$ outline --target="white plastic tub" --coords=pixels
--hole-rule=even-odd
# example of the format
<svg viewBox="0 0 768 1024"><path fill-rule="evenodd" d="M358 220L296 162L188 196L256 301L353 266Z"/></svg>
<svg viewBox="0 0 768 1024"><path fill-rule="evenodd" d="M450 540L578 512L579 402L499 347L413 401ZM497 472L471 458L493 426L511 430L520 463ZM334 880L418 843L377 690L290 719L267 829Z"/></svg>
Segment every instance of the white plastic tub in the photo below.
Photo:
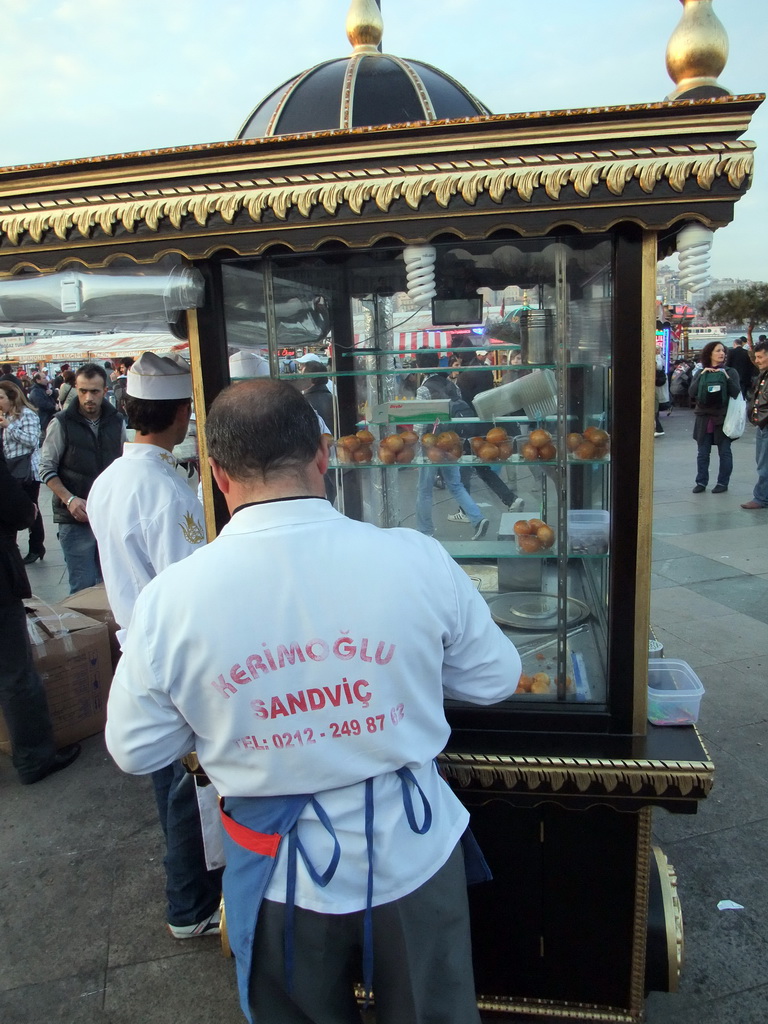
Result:
<svg viewBox="0 0 768 1024"><path fill-rule="evenodd" d="M698 719L701 699L705 691L703 685L688 663L681 660L658 658L653 658L649 660L648 695L648 720L654 725L693 725Z"/></svg>
<svg viewBox="0 0 768 1024"><path fill-rule="evenodd" d="M608 510L576 510L570 509L567 514L568 520L568 546L569 554L596 555L606 554L609 548L610 514Z"/></svg>

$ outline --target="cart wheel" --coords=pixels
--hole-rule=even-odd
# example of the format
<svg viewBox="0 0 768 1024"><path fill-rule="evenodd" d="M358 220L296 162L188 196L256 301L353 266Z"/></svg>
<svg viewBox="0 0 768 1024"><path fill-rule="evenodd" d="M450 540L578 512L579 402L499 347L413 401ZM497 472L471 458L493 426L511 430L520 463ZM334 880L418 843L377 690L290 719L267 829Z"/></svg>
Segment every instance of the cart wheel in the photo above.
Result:
<svg viewBox="0 0 768 1024"><path fill-rule="evenodd" d="M684 930L681 906L677 890L677 877L674 869L661 849L653 846L650 868L650 886L647 925L645 991L657 991L674 992L678 990L684 955Z"/></svg>
<svg viewBox="0 0 768 1024"><path fill-rule="evenodd" d="M220 904L220 933L221 953L223 957L229 958L233 956L228 938L226 919L225 903L223 893Z"/></svg>

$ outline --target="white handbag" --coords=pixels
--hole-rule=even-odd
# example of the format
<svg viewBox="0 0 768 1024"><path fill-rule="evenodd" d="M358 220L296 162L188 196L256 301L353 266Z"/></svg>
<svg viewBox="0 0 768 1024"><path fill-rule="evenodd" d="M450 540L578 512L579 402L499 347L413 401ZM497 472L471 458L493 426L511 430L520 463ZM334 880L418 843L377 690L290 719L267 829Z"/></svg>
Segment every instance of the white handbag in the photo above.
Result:
<svg viewBox="0 0 768 1024"><path fill-rule="evenodd" d="M741 437L746 427L747 417L747 409L746 402L743 395L739 394L736 398L729 398L726 414L722 429L725 435L733 441Z"/></svg>

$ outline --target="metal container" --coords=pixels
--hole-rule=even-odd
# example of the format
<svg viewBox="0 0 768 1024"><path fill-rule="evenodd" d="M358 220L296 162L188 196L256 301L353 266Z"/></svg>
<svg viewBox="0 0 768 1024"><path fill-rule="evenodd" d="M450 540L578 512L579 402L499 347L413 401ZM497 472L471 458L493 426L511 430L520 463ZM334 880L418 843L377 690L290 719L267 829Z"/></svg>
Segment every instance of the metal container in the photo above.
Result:
<svg viewBox="0 0 768 1024"><path fill-rule="evenodd" d="M526 364L544 364L554 362L555 352L554 311L550 309L530 309L521 313L520 318L521 340L521 354L522 362Z"/></svg>

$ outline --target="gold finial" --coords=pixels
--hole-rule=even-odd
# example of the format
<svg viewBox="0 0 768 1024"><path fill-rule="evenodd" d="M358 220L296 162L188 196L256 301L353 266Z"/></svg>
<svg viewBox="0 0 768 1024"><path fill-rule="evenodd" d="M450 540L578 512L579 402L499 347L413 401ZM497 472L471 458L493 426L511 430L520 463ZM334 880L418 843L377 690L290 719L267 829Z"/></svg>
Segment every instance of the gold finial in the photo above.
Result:
<svg viewBox="0 0 768 1024"><path fill-rule="evenodd" d="M357 52L378 52L377 48L383 36L383 21L380 10L374 0L352 0L346 20L346 31L348 39Z"/></svg>
<svg viewBox="0 0 768 1024"><path fill-rule="evenodd" d="M713 0L680 0L684 8L682 17L669 40L666 52L666 68L676 87L667 99L675 99L684 97L695 98L731 94L716 79L726 65L728 54L728 39L725 29L712 9Z"/></svg>

